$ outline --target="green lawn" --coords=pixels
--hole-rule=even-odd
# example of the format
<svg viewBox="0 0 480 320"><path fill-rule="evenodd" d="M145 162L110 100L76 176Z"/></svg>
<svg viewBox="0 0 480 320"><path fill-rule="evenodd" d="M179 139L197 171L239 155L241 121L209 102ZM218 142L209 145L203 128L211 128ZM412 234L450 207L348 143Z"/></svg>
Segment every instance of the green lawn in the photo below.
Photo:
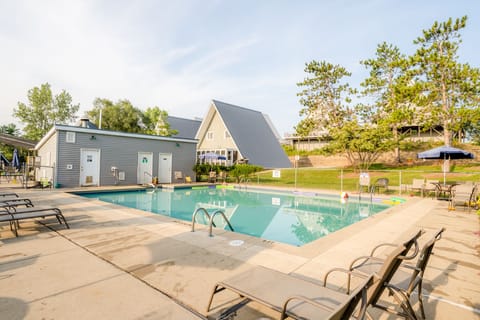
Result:
<svg viewBox="0 0 480 320"><path fill-rule="evenodd" d="M267 185L291 188L302 188L335 190L354 191L358 190L359 173L349 169L331 169L309 168L298 168L297 170L293 169L281 169L281 178L273 178L271 170L261 172L251 176L249 179L252 184L258 183L262 185ZM437 180L443 182L443 173L439 165L433 165L431 166L401 167L393 169L371 170L369 172L372 184L377 178L388 178L390 186L397 187L400 185L411 184L414 178ZM452 182L473 181L480 182L480 164L478 164L452 166L451 171L446 174L446 182Z"/></svg>

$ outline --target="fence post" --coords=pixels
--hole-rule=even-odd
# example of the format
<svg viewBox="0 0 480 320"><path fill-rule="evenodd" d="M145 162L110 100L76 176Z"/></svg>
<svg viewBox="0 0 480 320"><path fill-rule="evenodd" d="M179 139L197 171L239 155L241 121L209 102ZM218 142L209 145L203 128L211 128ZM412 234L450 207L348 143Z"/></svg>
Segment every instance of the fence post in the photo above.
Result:
<svg viewBox="0 0 480 320"><path fill-rule="evenodd" d="M399 174L399 194L401 197L402 193L402 172L400 169Z"/></svg>
<svg viewBox="0 0 480 320"><path fill-rule="evenodd" d="M340 192L342 195L343 191L343 169L341 169L341 177L340 175L341 179L340 178L341 182L340 180L341 183L341 191Z"/></svg>

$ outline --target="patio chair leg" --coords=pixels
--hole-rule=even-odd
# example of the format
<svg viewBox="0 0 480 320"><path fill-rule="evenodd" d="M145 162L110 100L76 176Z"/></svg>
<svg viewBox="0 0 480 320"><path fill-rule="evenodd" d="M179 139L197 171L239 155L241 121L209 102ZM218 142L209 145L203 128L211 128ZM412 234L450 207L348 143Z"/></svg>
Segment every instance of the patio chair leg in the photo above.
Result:
<svg viewBox="0 0 480 320"><path fill-rule="evenodd" d="M426 319L423 302L422 289L422 281L420 280L418 284L417 290L418 294L419 305L421 313L421 315L422 319Z"/></svg>
<svg viewBox="0 0 480 320"><path fill-rule="evenodd" d="M414 320L418 320L417 316L410 303L409 297L403 292L391 286L388 286L389 291L390 293L393 297L399 304L404 313L400 315L402 315L409 319Z"/></svg>
<svg viewBox="0 0 480 320"><path fill-rule="evenodd" d="M59 215L56 215L57 221L60 223L58 224L63 224L63 223Z"/></svg>
<svg viewBox="0 0 480 320"><path fill-rule="evenodd" d="M14 231L15 236L18 237L18 233L17 228L18 221L10 221L10 228L13 233ZM13 224L13 229L12 227Z"/></svg>

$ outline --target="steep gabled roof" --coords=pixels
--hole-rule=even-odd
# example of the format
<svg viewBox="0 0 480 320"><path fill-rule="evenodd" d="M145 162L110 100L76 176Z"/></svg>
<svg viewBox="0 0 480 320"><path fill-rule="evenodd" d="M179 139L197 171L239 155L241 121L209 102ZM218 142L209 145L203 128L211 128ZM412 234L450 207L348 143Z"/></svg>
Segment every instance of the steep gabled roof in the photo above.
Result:
<svg viewBox="0 0 480 320"><path fill-rule="evenodd" d="M178 133L171 136L177 138L185 138L194 139L199 128L201 124L201 120L194 120L176 117L168 116L167 121L169 124L171 129L178 131Z"/></svg>
<svg viewBox="0 0 480 320"><path fill-rule="evenodd" d="M291 164L274 133L271 127L271 123L267 122L266 118L261 112L214 100L213 104L223 121L227 129L243 157L249 159L249 163L262 166L266 168L282 168L291 167Z"/></svg>

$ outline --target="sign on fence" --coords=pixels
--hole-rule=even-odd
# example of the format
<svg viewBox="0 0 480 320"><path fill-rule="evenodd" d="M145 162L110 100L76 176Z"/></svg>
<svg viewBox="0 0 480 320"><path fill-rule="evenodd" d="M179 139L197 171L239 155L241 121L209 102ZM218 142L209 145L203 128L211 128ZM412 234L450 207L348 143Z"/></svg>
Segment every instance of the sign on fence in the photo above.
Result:
<svg viewBox="0 0 480 320"><path fill-rule="evenodd" d="M272 173L272 177L275 178L280 178L281 176L281 171L279 170L273 170Z"/></svg>
<svg viewBox="0 0 480 320"><path fill-rule="evenodd" d="M359 185L362 186L370 186L370 177L368 172L362 172L361 174L360 172Z"/></svg>

